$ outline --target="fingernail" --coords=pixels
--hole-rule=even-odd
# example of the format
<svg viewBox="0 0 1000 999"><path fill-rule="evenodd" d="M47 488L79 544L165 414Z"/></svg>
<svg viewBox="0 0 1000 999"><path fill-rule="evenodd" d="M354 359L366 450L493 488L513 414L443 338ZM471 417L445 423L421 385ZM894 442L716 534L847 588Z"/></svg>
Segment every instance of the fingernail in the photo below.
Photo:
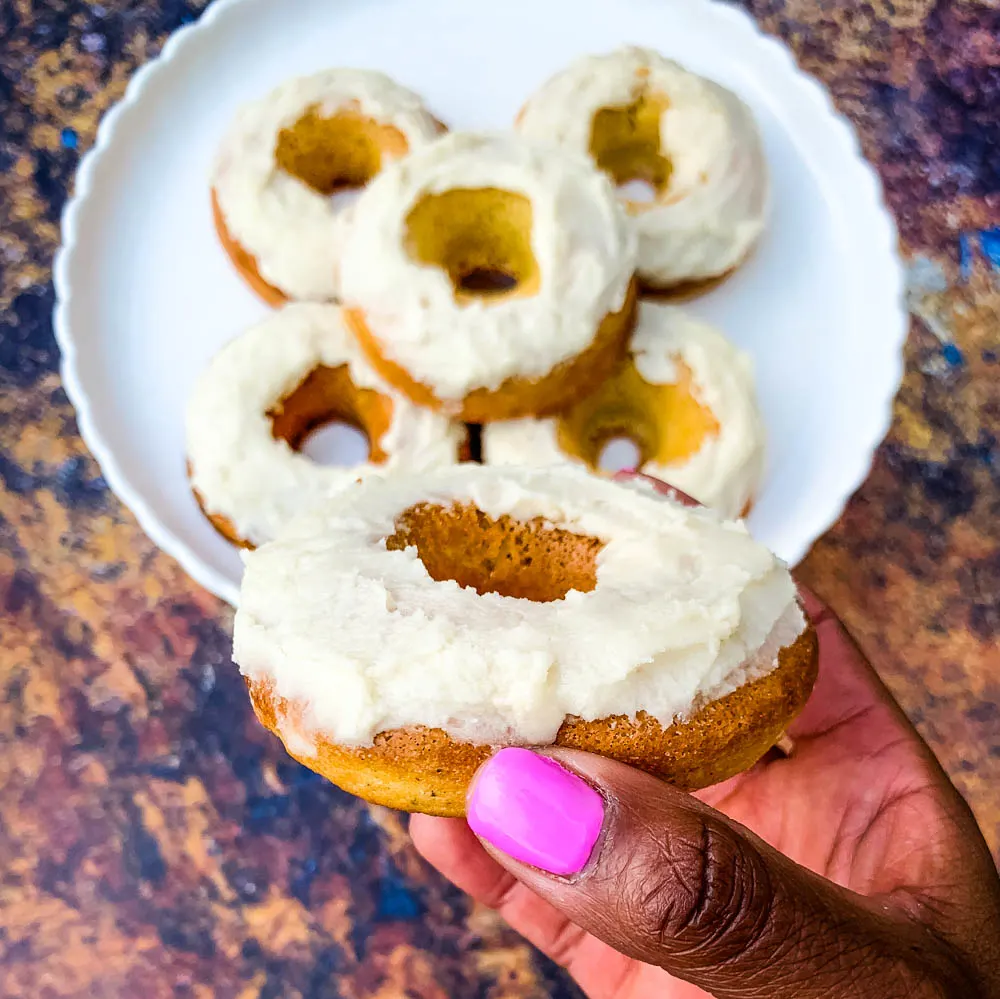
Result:
<svg viewBox="0 0 1000 999"><path fill-rule="evenodd" d="M467 822L477 835L513 858L553 874L567 875L579 872L587 863L601 830L604 814L603 799L589 784L554 761L525 749L511 747L501 750L480 769L470 793L467 805Z"/></svg>

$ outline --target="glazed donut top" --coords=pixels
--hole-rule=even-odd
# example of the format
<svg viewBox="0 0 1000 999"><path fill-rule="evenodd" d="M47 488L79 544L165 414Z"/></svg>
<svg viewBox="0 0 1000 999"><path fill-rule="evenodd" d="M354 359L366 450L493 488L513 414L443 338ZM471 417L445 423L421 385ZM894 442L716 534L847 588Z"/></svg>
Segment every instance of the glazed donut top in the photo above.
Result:
<svg viewBox="0 0 1000 999"><path fill-rule="evenodd" d="M522 134L558 143L583 152L593 152L595 116L608 109L628 108L644 96L662 103L659 124L660 151L669 163L669 172L658 198L653 203L627 203L640 234L640 273L654 283L663 285L722 274L739 263L762 231L767 210L769 182L759 134L751 112L735 94L647 48L625 47L607 54L584 57L547 81L523 108L517 127Z"/></svg>
<svg viewBox="0 0 1000 999"><path fill-rule="evenodd" d="M778 651L795 640L805 626L790 573L768 550L751 538L741 522L721 520L705 508L689 508L640 481L624 484L593 476L576 466L536 469L463 465L423 475L365 479L290 525L277 540L248 555L234 634L234 655L244 674L273 682L277 696L305 703L306 727L342 744L368 745L378 732L420 725L439 727L456 738L475 742L549 744L567 715L591 720L646 711L665 724L773 669ZM473 512L450 546L405 535L407 519L421 513L429 526L463 508ZM490 531L499 532L509 574L501 587L496 567L479 565L479 585L463 563ZM534 598L503 593L556 583L559 572L573 580L572 570L585 581ZM528 528L548 554L527 560L524 537L513 530Z"/></svg>
<svg viewBox="0 0 1000 999"><path fill-rule="evenodd" d="M641 471L662 479L727 517L740 517L756 493L763 472L765 431L756 400L752 361L717 330L679 307L644 301L639 306L638 324L630 346L630 361L643 381L651 385L669 385L678 382L678 361L688 369L693 393L698 402L709 411L718 429L706 435L699 447L685 458L665 463L647 459ZM484 460L491 465L549 465L566 459L559 443L559 420L524 419L494 423L483 429ZM647 416L656 421L655 411Z"/></svg>
<svg viewBox="0 0 1000 999"><path fill-rule="evenodd" d="M335 272L343 250L345 214L330 198L281 168L275 158L280 135L312 111L327 119L344 112L396 128L411 150L434 137L440 128L417 95L380 72L351 69L332 69L286 81L265 97L242 106L223 141L212 173L212 186L230 235L256 259L258 270L265 279L294 299L330 299L336 292Z"/></svg>
<svg viewBox="0 0 1000 999"><path fill-rule="evenodd" d="M220 513L232 522L240 537L255 545L269 540L297 514L365 474L381 475L401 469L420 470L456 462L463 429L432 411L418 408L386 387L364 360L342 321L340 307L316 303L290 303L227 344L203 371L189 400L186 415L186 444L191 482L208 513ZM386 461L347 467L320 465L274 436L270 414L319 366L335 368L346 365L354 387L372 389L392 400L388 428L377 443Z"/></svg>
<svg viewBox="0 0 1000 999"><path fill-rule="evenodd" d="M511 134L451 133L391 164L362 192L353 212L350 250L341 269L344 304L357 307L385 355L445 400L460 399L476 388L495 389L510 376L541 377L588 347L604 317L623 308L634 269L636 241L608 180L587 158L566 150L541 146ZM458 248L471 259L477 255L476 238L494 242L484 249L511 257L511 268L524 278L509 293L479 296L459 291L445 261L440 265L419 259L413 243L422 235L409 230L417 211L444 256ZM485 195L491 202L479 216L467 196Z"/></svg>

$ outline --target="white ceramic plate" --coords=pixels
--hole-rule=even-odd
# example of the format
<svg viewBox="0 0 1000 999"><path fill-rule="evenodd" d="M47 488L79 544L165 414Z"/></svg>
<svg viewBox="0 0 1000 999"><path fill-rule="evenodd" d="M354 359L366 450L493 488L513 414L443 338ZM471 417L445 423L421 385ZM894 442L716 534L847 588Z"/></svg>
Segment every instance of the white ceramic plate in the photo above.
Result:
<svg viewBox="0 0 1000 999"><path fill-rule="evenodd" d="M237 106L291 76L338 64L382 69L418 91L451 127L507 127L523 99L550 74L578 56L632 42L654 47L738 92L753 108L763 130L775 191L772 224L751 260L724 284L690 306L752 352L769 436L769 468L749 524L754 534L792 564L833 521L869 469L872 454L888 427L906 329L895 229L883 205L877 178L861 158L855 136L819 85L799 72L785 47L763 36L741 10L706 0L510 0L499 6L450 0L216 0L199 22L174 34L159 57L135 75L124 99L102 122L95 147L80 166L75 197L64 214L64 246L56 262L56 331L63 353L63 381L78 413L82 433L111 486L156 543L179 560L195 579L231 603L237 599L241 559L201 516L185 479L182 412L193 380L218 347L266 312L233 271L214 235L206 183L216 144Z"/></svg>

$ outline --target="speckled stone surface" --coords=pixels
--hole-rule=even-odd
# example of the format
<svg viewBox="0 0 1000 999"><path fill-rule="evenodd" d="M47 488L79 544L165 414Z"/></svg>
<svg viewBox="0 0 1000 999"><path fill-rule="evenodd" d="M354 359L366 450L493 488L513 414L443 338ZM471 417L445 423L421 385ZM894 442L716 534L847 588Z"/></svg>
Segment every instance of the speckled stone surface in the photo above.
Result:
<svg viewBox="0 0 1000 999"><path fill-rule="evenodd" d="M33 999L88 997L525 997L576 995L564 976L503 927L432 875L410 850L400 817L360 805L295 764L252 719L243 687L229 660L230 614L154 548L107 489L81 442L58 378L49 265L59 238L58 220L79 156L92 143L98 118L121 94L133 68L155 54L168 32L200 13L201 4L176 0L0 0L0 806L0 996ZM749 7L766 29L789 42L804 67L822 79L860 130L865 153L879 166L909 259L913 323L894 425L865 485L803 566L803 577L838 609L972 804L995 852L1000 846L1000 178L1000 11L994 3L946 0L751 0Z"/></svg>

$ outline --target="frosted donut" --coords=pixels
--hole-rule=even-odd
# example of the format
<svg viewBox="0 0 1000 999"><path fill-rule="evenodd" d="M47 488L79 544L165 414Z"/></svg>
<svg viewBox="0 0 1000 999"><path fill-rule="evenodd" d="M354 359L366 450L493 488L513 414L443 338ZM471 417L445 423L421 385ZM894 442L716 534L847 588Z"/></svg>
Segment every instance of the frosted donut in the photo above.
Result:
<svg viewBox="0 0 1000 999"><path fill-rule="evenodd" d="M390 389L367 365L346 328L338 306L315 303L290 303L225 346L202 373L189 400L186 415L186 439L189 479L198 502L215 527L232 542L251 548L272 538L288 521L362 475L425 470L457 462L465 429L430 411L419 409ZM296 451L311 430L334 419L355 425L369 437L370 461L358 466L323 466Z"/></svg>
<svg viewBox="0 0 1000 999"><path fill-rule="evenodd" d="M611 53L582 58L548 80L523 108L516 127L526 136L552 141L589 154L620 186L637 179L647 182L656 192L652 202L640 202L621 195L639 238L638 274L646 288L663 289L720 276L734 269L747 255L763 230L768 204L768 172L758 131L750 110L733 93L649 49L625 47Z"/></svg>
<svg viewBox="0 0 1000 999"><path fill-rule="evenodd" d="M358 198L352 218L350 250L342 266L342 291L349 321L373 366L391 383L415 401L474 423L556 411L597 385L621 356L633 322L635 237L607 179L584 157L508 135L451 134L423 147L384 170Z"/></svg>
<svg viewBox="0 0 1000 999"><path fill-rule="evenodd" d="M364 186L384 165L435 137L442 128L417 95L378 72L352 69L332 69L285 82L264 98L242 106L223 141L212 174L213 211L220 240L240 274L263 299L274 306L288 299L329 300L338 296L337 271L344 248L346 211L329 197L336 192Z"/></svg>
<svg viewBox="0 0 1000 999"><path fill-rule="evenodd" d="M233 646L259 719L282 739L291 755L352 793L391 807L448 815L462 815L466 789L478 765L499 745L561 745L597 752L638 766L688 790L720 781L754 763L775 742L805 702L816 674L816 640L797 603L796 588L786 568L738 523L660 495L645 483L620 484L567 465L546 470L465 465L422 475L363 480L295 522L275 541L247 555Z"/></svg>
<svg viewBox="0 0 1000 999"><path fill-rule="evenodd" d="M639 450L641 471L665 481L729 518L745 515L760 484L764 463L765 428L757 405L751 359L711 326L677 307L645 301L640 304L638 322L627 357L596 391L556 417L542 420L526 419L491 424L482 430L483 461L497 465L549 465L564 461L581 461L595 471L604 445L619 436L631 439Z"/></svg>

